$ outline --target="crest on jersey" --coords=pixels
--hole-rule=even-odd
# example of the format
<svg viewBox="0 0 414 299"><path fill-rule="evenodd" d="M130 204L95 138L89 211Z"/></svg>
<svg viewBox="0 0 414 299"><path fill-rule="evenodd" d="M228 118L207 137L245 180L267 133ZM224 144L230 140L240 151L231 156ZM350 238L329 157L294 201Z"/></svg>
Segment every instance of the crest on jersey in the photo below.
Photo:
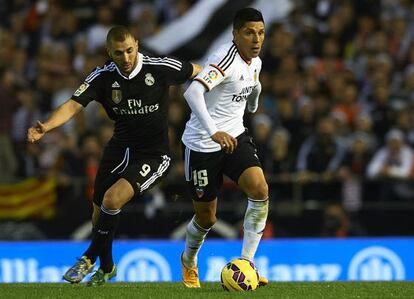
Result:
<svg viewBox="0 0 414 299"><path fill-rule="evenodd" d="M82 94L89 86L89 84L85 82L86 83L81 84L77 90L75 91L74 96L78 96Z"/></svg>
<svg viewBox="0 0 414 299"><path fill-rule="evenodd" d="M145 80L144 80L146 85L148 86L152 86L155 82L155 80L152 74L150 73L146 73L145 76Z"/></svg>
<svg viewBox="0 0 414 299"><path fill-rule="evenodd" d="M121 102L122 98L122 93L120 89L112 89L112 101L117 104Z"/></svg>
<svg viewBox="0 0 414 299"><path fill-rule="evenodd" d="M204 195L204 191L203 188L197 187L195 191L196 191L197 196L200 198Z"/></svg>
<svg viewBox="0 0 414 299"><path fill-rule="evenodd" d="M254 81L257 81L257 69L255 69L254 72Z"/></svg>

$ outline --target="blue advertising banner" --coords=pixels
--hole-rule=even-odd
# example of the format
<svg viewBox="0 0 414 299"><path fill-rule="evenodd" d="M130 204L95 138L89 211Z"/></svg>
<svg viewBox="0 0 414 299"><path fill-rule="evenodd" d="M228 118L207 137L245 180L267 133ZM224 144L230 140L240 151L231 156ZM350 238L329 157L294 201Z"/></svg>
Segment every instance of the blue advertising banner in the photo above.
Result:
<svg viewBox="0 0 414 299"><path fill-rule="evenodd" d="M265 240L261 242L255 261L260 273L273 281L336 281L359 280L414 280L414 238L370 239L342 239L341 240L323 239ZM0 242L0 282L61 282L63 273L72 265L88 246L88 242L57 241L59 242ZM181 277L179 257L184 246L183 241L166 241L117 241L114 245L114 258L118 267L118 274L115 281L131 282L136 281L180 281ZM222 267L231 259L239 256L241 249L241 241L207 240L199 254L199 273L202 281L218 281Z"/></svg>

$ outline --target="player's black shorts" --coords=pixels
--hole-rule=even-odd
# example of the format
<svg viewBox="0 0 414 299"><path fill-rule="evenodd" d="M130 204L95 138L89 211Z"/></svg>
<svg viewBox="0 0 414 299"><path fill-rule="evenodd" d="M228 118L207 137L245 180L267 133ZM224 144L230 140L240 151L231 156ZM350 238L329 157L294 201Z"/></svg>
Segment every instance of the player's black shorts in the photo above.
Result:
<svg viewBox="0 0 414 299"><path fill-rule="evenodd" d="M132 148L128 147L124 148L106 147L96 176L94 188L94 195L93 199L94 203L100 206L102 203L105 192L117 181L121 178L126 179L134 189L135 195L139 195L151 188L159 182L161 178L165 176L168 172L170 164L170 157L166 155L158 157L151 156L138 153Z"/></svg>
<svg viewBox="0 0 414 299"><path fill-rule="evenodd" d="M191 150L183 144L183 151L185 166L185 175L193 200L206 202L214 200L217 196L217 194L223 183L223 175L225 175L237 183L239 178L243 171L251 167L257 166L262 167L257 155L257 150L252 138L245 132L237 137L238 145L232 154L227 154L222 150L208 153L199 152Z"/></svg>

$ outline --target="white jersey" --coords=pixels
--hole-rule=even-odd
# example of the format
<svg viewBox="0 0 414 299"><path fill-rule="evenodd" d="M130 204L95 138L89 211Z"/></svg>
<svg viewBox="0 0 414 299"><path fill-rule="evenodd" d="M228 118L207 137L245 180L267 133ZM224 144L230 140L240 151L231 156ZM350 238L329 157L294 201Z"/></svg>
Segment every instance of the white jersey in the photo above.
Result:
<svg viewBox="0 0 414 299"><path fill-rule="evenodd" d="M259 57L253 58L250 64L247 64L239 54L235 44L232 42L224 45L215 51L208 59L203 69L194 80L196 80L203 84L208 91L204 93L207 109L216 126L219 131L223 131L236 138L245 131L243 119L247 98L258 84L259 76L261 68L261 60ZM191 116L186 125L182 138L183 143L192 150L200 152L212 152L221 150L221 146L212 140L206 129L202 126L195 114L191 112Z"/></svg>

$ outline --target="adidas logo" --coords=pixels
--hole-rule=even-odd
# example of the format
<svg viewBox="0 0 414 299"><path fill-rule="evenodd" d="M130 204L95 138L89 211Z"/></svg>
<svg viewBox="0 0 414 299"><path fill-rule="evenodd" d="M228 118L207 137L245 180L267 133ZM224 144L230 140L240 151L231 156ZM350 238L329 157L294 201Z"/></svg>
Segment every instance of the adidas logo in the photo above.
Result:
<svg viewBox="0 0 414 299"><path fill-rule="evenodd" d="M116 81L112 84L112 88L120 88L120 86L118 82Z"/></svg>
<svg viewBox="0 0 414 299"><path fill-rule="evenodd" d="M242 74L239 80L241 81L244 81L244 78Z"/></svg>

